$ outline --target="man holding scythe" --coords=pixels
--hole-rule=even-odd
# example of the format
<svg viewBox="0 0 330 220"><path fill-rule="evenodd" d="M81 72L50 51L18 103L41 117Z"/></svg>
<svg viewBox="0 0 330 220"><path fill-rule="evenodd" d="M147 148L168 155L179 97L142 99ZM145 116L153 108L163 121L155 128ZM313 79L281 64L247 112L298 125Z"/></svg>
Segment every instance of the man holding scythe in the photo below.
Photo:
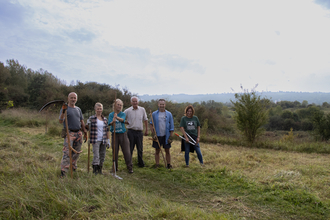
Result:
<svg viewBox="0 0 330 220"><path fill-rule="evenodd" d="M164 99L159 99L158 104L158 110L153 112L151 117L150 126L151 132L152 130L153 142L152 147L154 147L156 151L155 156L156 168L159 167L159 154L161 151L160 147L163 146L164 150L165 148L166 156L167 168L170 169L172 168L171 161L170 151L174 129L174 122L172 114L169 111L165 110L166 103Z"/></svg>
<svg viewBox="0 0 330 220"><path fill-rule="evenodd" d="M75 105L77 101L77 93L71 92L68 96L68 104L63 104L63 105L60 111L59 123L63 124L64 128L66 128L65 117L65 112L67 112L67 121L69 133L70 137L65 136L64 140L63 155L61 163L61 177L64 177L70 168L70 155L68 143L68 138L70 142L70 146L77 152L76 154L73 150L71 157L72 157L72 169L76 171L77 165L77 161L81 152L82 140L83 142L81 128L83 128L84 136L85 140L87 138L87 134L84 123L83 119L83 115L81 109Z"/></svg>

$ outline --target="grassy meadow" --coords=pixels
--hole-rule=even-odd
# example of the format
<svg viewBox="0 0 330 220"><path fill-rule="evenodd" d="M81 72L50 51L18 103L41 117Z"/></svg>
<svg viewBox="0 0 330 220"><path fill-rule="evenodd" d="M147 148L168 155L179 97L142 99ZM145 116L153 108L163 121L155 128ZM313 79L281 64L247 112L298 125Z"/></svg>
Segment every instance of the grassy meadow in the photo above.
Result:
<svg viewBox="0 0 330 220"><path fill-rule="evenodd" d="M327 143L314 143L310 141L293 140L287 132L276 138L264 136L262 144L251 147L243 147L235 137L218 136L209 138L220 140L201 144L201 148L205 165L200 167L196 154L190 154L190 168L185 168L184 153L180 151L180 140L174 141L171 151L173 170L168 170L163 167L154 169L154 152L149 137L144 137L144 152L145 168L137 168L137 153L135 149L133 156L134 174L128 174L121 151L119 155L119 170L116 174L124 179L120 181L109 174L112 163L112 153L108 149L104 166L104 175L95 175L87 172L87 143L83 143L83 151L78 162L78 169L72 177L60 178L60 167L63 140L60 136L61 126L58 122L56 114L44 114L16 109L4 111L0 114L0 219L181 219L326 219L330 219L330 160ZM301 150L301 145L315 150L309 151ZM319 152L317 146L327 149Z"/></svg>

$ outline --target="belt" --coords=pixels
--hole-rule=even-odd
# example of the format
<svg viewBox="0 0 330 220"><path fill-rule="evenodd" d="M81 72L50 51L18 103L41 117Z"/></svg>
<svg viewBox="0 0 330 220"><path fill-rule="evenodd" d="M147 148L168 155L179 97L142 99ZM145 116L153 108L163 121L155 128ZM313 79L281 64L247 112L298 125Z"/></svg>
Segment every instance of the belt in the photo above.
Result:
<svg viewBox="0 0 330 220"><path fill-rule="evenodd" d="M129 130L138 132L142 132L144 130L140 130L128 129Z"/></svg>
<svg viewBox="0 0 330 220"><path fill-rule="evenodd" d="M72 132L76 132L80 131L80 129L76 130L68 129Z"/></svg>

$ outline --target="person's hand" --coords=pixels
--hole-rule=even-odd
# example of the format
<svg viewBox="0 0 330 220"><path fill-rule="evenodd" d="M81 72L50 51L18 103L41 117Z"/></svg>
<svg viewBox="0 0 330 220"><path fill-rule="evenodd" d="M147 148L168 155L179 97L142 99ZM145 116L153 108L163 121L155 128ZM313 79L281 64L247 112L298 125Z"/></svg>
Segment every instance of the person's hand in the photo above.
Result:
<svg viewBox="0 0 330 220"><path fill-rule="evenodd" d="M196 145L199 143L200 139L198 136L196 140Z"/></svg>
<svg viewBox="0 0 330 220"><path fill-rule="evenodd" d="M144 134L144 136L148 136L148 131L146 130Z"/></svg>
<svg viewBox="0 0 330 220"><path fill-rule="evenodd" d="M68 107L67 103L64 103L62 106L62 113L64 114Z"/></svg>
<svg viewBox="0 0 330 220"><path fill-rule="evenodd" d="M117 118L117 113L114 113L113 120L113 122L116 122Z"/></svg>
<svg viewBox="0 0 330 220"><path fill-rule="evenodd" d="M167 141L168 144L171 144L173 142L172 137L173 136L170 136Z"/></svg>
<svg viewBox="0 0 330 220"><path fill-rule="evenodd" d="M110 140L111 139L107 139L106 142L106 148L109 149L111 147Z"/></svg>
<svg viewBox="0 0 330 220"><path fill-rule="evenodd" d="M88 139L88 136L86 131L84 131L84 138L83 136L84 140L84 142L85 144Z"/></svg>
<svg viewBox="0 0 330 220"><path fill-rule="evenodd" d="M185 134L185 140L188 144L189 143L189 139Z"/></svg>

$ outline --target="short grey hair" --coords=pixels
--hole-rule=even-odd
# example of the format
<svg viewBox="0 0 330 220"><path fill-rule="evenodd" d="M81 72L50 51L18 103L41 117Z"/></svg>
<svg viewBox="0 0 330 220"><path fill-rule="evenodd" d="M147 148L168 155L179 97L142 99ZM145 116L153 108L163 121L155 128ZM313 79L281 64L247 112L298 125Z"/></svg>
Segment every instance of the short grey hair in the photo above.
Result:
<svg viewBox="0 0 330 220"><path fill-rule="evenodd" d="M132 103L132 99L135 98L137 99L137 102L139 102L139 98L137 96L133 96L131 97L131 101Z"/></svg>
<svg viewBox="0 0 330 220"><path fill-rule="evenodd" d="M97 102L94 107L95 110L97 106L98 107L102 107L103 110L103 104L102 104L99 102Z"/></svg>

